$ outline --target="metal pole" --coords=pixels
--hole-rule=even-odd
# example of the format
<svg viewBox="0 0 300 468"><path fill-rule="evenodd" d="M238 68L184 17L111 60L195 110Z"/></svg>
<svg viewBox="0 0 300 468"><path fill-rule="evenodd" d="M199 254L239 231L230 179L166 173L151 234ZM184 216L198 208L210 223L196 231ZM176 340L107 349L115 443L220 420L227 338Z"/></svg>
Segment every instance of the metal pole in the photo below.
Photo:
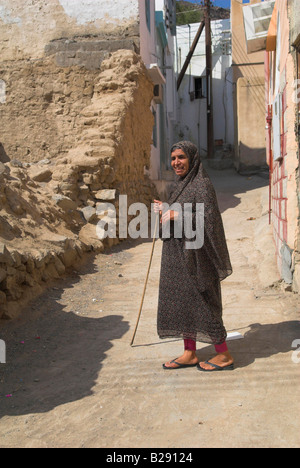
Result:
<svg viewBox="0 0 300 468"><path fill-rule="evenodd" d="M213 98L212 75L212 53L211 30L210 5L210 0L205 0L205 26L206 48L206 77L207 99L207 148L208 158L212 158L214 154L214 140L213 117Z"/></svg>

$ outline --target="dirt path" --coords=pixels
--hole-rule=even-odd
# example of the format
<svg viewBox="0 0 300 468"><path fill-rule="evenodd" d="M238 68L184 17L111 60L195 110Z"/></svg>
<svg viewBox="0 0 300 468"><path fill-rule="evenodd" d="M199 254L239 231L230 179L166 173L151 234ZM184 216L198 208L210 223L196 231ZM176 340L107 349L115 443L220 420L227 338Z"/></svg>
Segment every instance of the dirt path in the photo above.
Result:
<svg viewBox="0 0 300 468"><path fill-rule="evenodd" d="M300 337L299 312L299 297L275 285L278 279L274 259L274 252L267 214L267 181L257 176L248 179L229 171L212 173L219 198L235 274L223 282L224 317L228 332L239 331L245 339L230 342L230 347L236 361L235 372L204 374L194 369L166 372L160 364L182 353L182 342L174 340L159 342L156 333L156 314L161 246L161 241L157 242L142 315L134 347L129 347L139 308L152 242L127 242L105 255L90 258L89 262L71 277L50 286L49 290L26 309L18 321L1 324L0 336L7 344L7 364L0 365L0 447L96 447L127 448L150 447L160 448L223 447L300 447L299 415L300 405L300 365L293 362L292 342ZM198 358L205 359L213 356L213 347L199 343Z"/></svg>

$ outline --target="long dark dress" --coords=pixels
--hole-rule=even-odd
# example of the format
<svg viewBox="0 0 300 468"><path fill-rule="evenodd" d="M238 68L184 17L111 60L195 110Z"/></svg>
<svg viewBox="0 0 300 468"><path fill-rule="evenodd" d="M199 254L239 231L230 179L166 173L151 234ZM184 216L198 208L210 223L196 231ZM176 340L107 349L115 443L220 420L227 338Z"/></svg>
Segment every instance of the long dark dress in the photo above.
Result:
<svg viewBox="0 0 300 468"><path fill-rule="evenodd" d="M217 201L215 191L209 178L203 167L198 154L197 148L190 142L182 142L173 146L172 150L181 148L189 158L189 172L183 179L179 177L175 190L168 202L171 206L174 202L182 204L189 203L193 204L193 212L195 216L196 203L204 203L204 243L202 248L186 250L186 238L175 238L172 234L167 238L163 240L157 326L159 338L186 338L214 344L220 344L226 341L227 334L222 320L222 302L220 282L232 273L232 268L226 242L223 224Z"/></svg>

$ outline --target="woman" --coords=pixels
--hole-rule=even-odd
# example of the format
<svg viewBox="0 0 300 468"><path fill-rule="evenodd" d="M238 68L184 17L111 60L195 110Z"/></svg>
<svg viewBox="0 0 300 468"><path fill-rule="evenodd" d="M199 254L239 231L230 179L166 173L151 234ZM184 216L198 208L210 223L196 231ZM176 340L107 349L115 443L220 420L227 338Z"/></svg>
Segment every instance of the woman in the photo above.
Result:
<svg viewBox="0 0 300 468"><path fill-rule="evenodd" d="M201 248L186 248L188 239L183 236L174 235L179 221L184 225L179 219L181 211L169 209L164 213L162 202L155 200L154 208L156 212L161 212L161 234L163 241L157 327L159 338L179 337L184 339L184 351L183 355L164 364L164 368L169 370L196 366L201 371L233 370L233 359L228 350L226 343L227 334L222 319L222 303L220 282L232 273L232 269L226 243L223 225L214 189L210 180L201 163L197 148L192 142L183 141L174 145L171 150L171 163L176 175L176 187L168 202L169 207L175 203L182 208L182 213L187 203L192 207L192 221L195 228L196 211L204 203L204 241ZM216 356L209 361L199 363L196 354L196 341L202 341L215 345ZM170 222L170 234L166 239L163 235L163 228Z"/></svg>

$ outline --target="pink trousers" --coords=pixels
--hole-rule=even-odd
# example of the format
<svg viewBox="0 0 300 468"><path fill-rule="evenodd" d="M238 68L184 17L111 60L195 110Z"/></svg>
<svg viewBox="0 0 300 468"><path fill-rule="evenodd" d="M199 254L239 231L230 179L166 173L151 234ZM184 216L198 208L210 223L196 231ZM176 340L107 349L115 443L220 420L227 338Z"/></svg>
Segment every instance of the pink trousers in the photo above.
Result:
<svg viewBox="0 0 300 468"><path fill-rule="evenodd" d="M196 342L193 340L189 339L185 339L184 342L184 346L185 350L196 351ZM229 350L228 349L226 342L223 343L218 345L215 345L215 349L217 353L223 353Z"/></svg>

